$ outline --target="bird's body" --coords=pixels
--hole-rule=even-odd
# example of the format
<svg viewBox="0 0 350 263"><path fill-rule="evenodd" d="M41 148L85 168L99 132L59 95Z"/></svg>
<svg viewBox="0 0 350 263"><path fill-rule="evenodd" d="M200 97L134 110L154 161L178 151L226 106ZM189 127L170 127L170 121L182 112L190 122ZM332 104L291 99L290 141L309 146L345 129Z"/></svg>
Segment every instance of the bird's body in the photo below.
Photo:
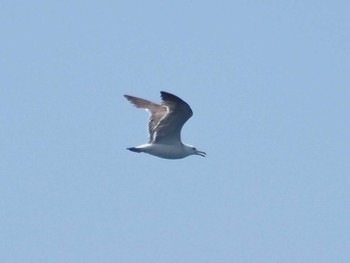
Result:
<svg viewBox="0 0 350 263"><path fill-rule="evenodd" d="M183 145L174 145L147 143L149 144L145 144L135 147L128 148L128 150L135 152L144 152L161 158L170 159L179 159L184 158L192 154L193 151L191 146Z"/></svg>
<svg viewBox="0 0 350 263"><path fill-rule="evenodd" d="M179 159L184 158L190 155L195 155L206 156L205 152L199 151L194 147L190 145L184 144L181 141L181 131L182 127L185 123L193 114L192 110L188 104L176 96L163 91L161 93L162 101L161 105L142 99L128 95L124 95L127 99L138 108L142 108L148 111L150 115L148 126L149 136L150 134L149 143L134 147L128 148L128 150L139 153L144 152L159 157L169 159Z"/></svg>

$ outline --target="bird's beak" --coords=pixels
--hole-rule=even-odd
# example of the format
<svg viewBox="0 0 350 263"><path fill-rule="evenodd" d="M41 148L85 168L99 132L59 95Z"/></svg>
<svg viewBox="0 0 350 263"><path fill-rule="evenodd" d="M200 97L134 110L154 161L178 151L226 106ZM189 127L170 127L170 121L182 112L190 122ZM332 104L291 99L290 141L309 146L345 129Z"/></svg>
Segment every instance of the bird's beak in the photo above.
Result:
<svg viewBox="0 0 350 263"><path fill-rule="evenodd" d="M198 151L197 149L196 154L197 155L199 155L203 157L206 157L206 153L202 151Z"/></svg>

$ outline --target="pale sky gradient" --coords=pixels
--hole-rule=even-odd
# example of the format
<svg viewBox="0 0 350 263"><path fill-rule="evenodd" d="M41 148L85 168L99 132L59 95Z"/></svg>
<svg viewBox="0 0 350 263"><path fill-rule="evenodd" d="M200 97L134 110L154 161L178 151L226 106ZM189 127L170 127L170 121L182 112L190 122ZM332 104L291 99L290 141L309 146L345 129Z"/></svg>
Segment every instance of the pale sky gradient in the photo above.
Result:
<svg viewBox="0 0 350 263"><path fill-rule="evenodd" d="M201 263L205 262L234 263L348 263L350 258L350 10L349 1L161 1L2 1L0 12L0 122L0 263L44 262L89 263L97 262L144 263ZM182 140L208 153L207 158L192 156L182 160L172 161L126 151L126 147L136 146L147 141L146 113L131 106L122 95L129 94L159 102L161 89L173 93L188 102L195 113L184 127Z"/></svg>

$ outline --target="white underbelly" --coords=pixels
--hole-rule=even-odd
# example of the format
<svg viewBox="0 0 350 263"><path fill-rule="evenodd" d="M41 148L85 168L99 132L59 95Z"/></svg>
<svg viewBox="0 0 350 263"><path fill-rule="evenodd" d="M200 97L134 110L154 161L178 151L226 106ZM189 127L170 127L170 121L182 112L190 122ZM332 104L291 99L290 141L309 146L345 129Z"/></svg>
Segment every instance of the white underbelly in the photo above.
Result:
<svg viewBox="0 0 350 263"><path fill-rule="evenodd" d="M141 147L143 152L162 158L169 159L180 159L188 156L188 155L184 150L182 146L183 145L172 145L152 144L148 144L140 146Z"/></svg>

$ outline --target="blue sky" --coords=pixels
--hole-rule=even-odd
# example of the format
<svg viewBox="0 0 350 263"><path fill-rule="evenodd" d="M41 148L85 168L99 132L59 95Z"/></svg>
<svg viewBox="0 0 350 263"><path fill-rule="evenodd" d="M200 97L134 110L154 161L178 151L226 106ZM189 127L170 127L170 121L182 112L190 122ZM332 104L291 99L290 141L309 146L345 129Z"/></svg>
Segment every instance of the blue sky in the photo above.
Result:
<svg viewBox="0 0 350 263"><path fill-rule="evenodd" d="M349 114L350 22L348 1L288 1L73 1L3 1L0 13L1 48L0 109L1 126L0 133L0 262L238 262L320 262L348 262L350 255L350 133ZM207 158L192 156L182 160L172 161L126 151L125 148L147 142L146 113L131 106L122 95L129 94L159 102L161 89L176 94L192 105L194 115L183 129L183 141L207 152Z"/></svg>

